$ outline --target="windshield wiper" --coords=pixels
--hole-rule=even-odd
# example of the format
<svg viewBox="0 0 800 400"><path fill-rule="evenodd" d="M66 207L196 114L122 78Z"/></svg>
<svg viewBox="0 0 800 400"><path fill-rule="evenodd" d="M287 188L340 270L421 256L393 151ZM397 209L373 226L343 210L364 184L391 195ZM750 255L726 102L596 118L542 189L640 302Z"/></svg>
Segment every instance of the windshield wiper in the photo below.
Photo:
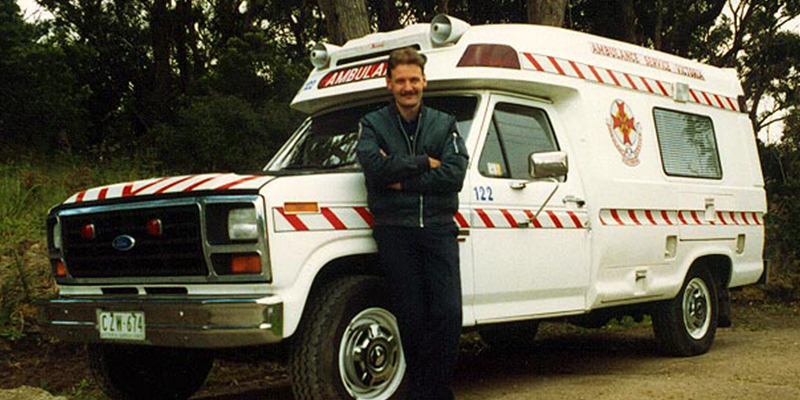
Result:
<svg viewBox="0 0 800 400"><path fill-rule="evenodd" d="M337 169L345 167L357 165L356 161L349 162L329 165L307 164L290 165L283 168L283 170L294 170L315 169L326 170Z"/></svg>

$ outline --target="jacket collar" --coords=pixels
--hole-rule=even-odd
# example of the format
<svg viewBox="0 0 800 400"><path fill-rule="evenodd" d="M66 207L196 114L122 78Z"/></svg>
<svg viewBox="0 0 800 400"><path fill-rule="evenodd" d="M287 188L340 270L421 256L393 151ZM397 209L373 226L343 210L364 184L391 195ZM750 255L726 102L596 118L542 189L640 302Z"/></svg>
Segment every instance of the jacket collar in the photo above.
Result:
<svg viewBox="0 0 800 400"><path fill-rule="evenodd" d="M393 117L396 116L402 118L402 117L397 108L394 98L389 100L388 109ZM423 99L420 105L420 110L416 121L421 121L425 112L426 107Z"/></svg>

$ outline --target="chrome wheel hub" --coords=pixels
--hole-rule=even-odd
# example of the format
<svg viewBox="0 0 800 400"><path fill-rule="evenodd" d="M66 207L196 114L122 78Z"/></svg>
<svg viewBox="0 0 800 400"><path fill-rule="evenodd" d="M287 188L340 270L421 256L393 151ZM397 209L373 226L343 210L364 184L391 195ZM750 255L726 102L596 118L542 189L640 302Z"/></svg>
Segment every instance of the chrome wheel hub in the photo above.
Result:
<svg viewBox="0 0 800 400"><path fill-rule="evenodd" d="M683 298L682 309L684 324L687 332L693 339L698 340L702 339L706 334L711 324L711 304L710 293L704 281L699 278L694 278L687 284Z"/></svg>
<svg viewBox="0 0 800 400"><path fill-rule="evenodd" d="M394 315L386 309L376 307L364 310L354 317L350 322L343 335L339 348L339 370L342 381L349 394L356 399L383 400L387 399L395 393L402 380L406 367L403 355L398 326Z"/></svg>

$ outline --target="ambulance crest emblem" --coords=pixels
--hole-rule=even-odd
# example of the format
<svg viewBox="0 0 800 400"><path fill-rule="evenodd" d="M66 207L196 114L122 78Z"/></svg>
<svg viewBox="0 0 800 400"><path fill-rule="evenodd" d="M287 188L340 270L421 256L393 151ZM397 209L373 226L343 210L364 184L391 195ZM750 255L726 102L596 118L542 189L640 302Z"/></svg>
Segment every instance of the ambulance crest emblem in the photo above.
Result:
<svg viewBox="0 0 800 400"><path fill-rule="evenodd" d="M639 156L642 145L641 125L636 121L630 108L624 101L617 99L611 104L610 115L606 122L608 127L609 133L616 148L622 156L623 163L629 166L637 166L639 163Z"/></svg>

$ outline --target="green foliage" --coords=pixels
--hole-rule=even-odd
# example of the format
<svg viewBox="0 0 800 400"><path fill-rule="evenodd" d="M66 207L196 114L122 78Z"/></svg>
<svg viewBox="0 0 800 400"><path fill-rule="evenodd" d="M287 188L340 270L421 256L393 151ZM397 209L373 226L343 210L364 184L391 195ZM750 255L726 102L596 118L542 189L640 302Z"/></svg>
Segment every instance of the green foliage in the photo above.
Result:
<svg viewBox="0 0 800 400"><path fill-rule="evenodd" d="M17 340L34 325L36 310L32 302L50 296L53 292L53 283L50 277L50 267L47 256L44 219L50 207L58 204L79 190L99 185L133 180L158 175L156 171L145 162L121 159L111 162L94 163L93 168L88 168L85 159L63 156L57 162L43 161L12 164L0 164L0 339Z"/></svg>
<svg viewBox="0 0 800 400"><path fill-rule="evenodd" d="M174 172L243 171L255 171L261 169L291 132L291 128L294 124L290 114L278 104L267 102L262 106L256 107L236 96L212 93L206 96L198 96L187 106L178 110L171 124L159 124L153 129L158 158L162 160L169 160L168 168Z"/></svg>

